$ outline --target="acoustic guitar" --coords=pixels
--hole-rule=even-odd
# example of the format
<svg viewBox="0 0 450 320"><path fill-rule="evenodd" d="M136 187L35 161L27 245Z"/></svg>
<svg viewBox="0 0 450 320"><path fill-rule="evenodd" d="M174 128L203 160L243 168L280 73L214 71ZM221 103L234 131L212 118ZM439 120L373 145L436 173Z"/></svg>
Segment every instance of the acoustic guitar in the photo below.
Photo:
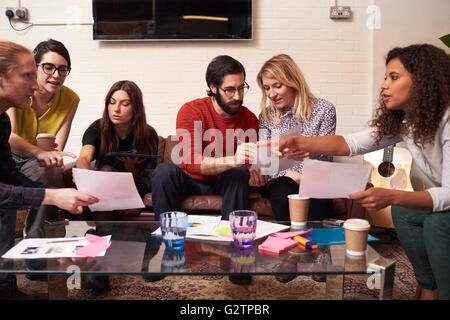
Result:
<svg viewBox="0 0 450 320"><path fill-rule="evenodd" d="M413 189L410 178L412 159L411 155L407 149L399 147L389 146L382 150L378 150L364 155L364 162L372 164L373 168L368 180L376 187L399 190L409 191L413 191ZM391 205L381 210L366 210L366 218L372 226L387 228L394 228L391 213Z"/></svg>

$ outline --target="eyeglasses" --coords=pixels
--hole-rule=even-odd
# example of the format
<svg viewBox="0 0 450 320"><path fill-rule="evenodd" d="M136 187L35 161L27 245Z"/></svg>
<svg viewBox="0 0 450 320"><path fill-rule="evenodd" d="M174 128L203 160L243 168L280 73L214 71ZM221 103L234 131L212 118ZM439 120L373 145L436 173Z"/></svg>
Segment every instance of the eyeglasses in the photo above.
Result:
<svg viewBox="0 0 450 320"><path fill-rule="evenodd" d="M224 88L220 88L225 94L228 98L232 98L235 95L236 91L236 89L239 93L240 94L246 94L249 89L249 85L245 82L244 82L245 84L244 85L237 88L232 87Z"/></svg>
<svg viewBox="0 0 450 320"><path fill-rule="evenodd" d="M56 67L54 64L50 63L45 63L41 64L35 64L38 66L42 66L43 72L49 75L52 75L58 70L60 76L65 77L70 73L71 69L70 67L63 65L59 67Z"/></svg>

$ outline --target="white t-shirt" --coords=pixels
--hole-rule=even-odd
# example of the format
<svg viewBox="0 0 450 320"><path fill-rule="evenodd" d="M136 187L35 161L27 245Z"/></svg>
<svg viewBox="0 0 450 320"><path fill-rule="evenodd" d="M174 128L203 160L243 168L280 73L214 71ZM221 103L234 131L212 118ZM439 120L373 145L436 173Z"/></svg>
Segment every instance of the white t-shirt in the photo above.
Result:
<svg viewBox="0 0 450 320"><path fill-rule="evenodd" d="M423 148L415 143L409 136L399 136L392 138L383 138L378 146L375 144L375 140L372 134L373 128L355 133L343 135L350 149L350 156L363 154L377 150L399 142L404 141L416 164L430 180L434 185L434 187L427 189L431 196L433 201L433 212L450 210L450 108L448 108L436 133L434 141L434 145L426 144Z"/></svg>

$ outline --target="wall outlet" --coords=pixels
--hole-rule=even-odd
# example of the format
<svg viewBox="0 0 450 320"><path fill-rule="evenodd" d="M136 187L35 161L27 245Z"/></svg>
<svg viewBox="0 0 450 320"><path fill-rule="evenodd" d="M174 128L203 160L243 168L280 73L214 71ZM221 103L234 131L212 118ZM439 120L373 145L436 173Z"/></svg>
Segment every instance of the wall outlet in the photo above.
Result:
<svg viewBox="0 0 450 320"><path fill-rule="evenodd" d="M28 19L28 9L24 7L8 7L5 12L6 16L10 17L11 13L10 14L11 10L13 14L11 17L11 19L16 20L23 20L23 21Z"/></svg>
<svg viewBox="0 0 450 320"><path fill-rule="evenodd" d="M330 9L330 18L333 19L350 19L352 16L352 12L350 6L331 6Z"/></svg>

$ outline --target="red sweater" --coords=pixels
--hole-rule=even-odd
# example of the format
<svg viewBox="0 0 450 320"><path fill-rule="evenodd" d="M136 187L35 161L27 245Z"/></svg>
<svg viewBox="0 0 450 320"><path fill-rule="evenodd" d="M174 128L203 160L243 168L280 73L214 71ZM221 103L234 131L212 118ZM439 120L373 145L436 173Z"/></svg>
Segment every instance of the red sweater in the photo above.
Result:
<svg viewBox="0 0 450 320"><path fill-rule="evenodd" d="M258 122L257 118L250 110L243 106L237 114L230 117L224 117L218 114L215 110L210 97L206 97L188 102L181 107L177 114L176 127L179 138L181 148L180 154L182 157L179 167L186 173L199 180L216 180L219 175L212 175L206 176L201 174L200 169L200 163L204 157L218 157L233 156L236 150L238 144L238 140L242 142L257 142Z"/></svg>

